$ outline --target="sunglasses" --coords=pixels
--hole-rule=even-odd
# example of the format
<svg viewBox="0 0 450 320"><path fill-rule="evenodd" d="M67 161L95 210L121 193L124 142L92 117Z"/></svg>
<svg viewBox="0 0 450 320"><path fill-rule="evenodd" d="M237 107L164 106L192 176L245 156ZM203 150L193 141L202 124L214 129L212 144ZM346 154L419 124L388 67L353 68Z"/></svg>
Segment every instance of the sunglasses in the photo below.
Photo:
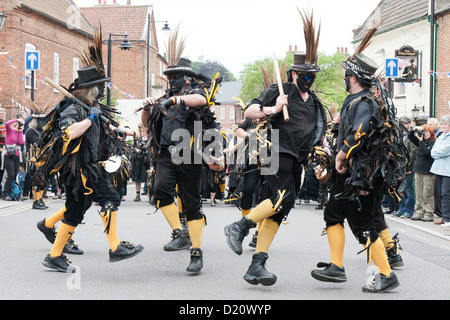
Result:
<svg viewBox="0 0 450 320"><path fill-rule="evenodd" d="M297 73L298 77L303 80L306 81L311 81L315 80L316 76L315 74L311 74Z"/></svg>

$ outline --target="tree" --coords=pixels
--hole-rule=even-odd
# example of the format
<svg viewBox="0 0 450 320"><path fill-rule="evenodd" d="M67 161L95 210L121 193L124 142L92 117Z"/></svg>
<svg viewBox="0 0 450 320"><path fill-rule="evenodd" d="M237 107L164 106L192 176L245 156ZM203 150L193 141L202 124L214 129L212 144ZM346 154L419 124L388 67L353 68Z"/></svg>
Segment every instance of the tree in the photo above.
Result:
<svg viewBox="0 0 450 320"><path fill-rule="evenodd" d="M219 72L221 77L223 77L223 81L236 81L236 77L224 66L220 62L207 60L205 61L203 57L199 57L200 61L192 62L192 68L194 72L202 74L206 76L211 79Z"/></svg>
<svg viewBox="0 0 450 320"><path fill-rule="evenodd" d="M345 55L339 53L329 56L320 52L318 61L321 71L319 72L312 88L325 105L332 109L336 109L341 106L347 94L343 82L343 69L340 63L345 60ZM260 65L266 65L273 62L273 58L267 58L263 60L258 60L252 63L246 64L240 74L239 78L243 85L241 90L240 97L244 102L248 103L254 98L258 97L260 93L264 88L263 80L263 76L261 72ZM286 57L288 69L293 62L293 54L288 52ZM284 60L279 60L280 66Z"/></svg>

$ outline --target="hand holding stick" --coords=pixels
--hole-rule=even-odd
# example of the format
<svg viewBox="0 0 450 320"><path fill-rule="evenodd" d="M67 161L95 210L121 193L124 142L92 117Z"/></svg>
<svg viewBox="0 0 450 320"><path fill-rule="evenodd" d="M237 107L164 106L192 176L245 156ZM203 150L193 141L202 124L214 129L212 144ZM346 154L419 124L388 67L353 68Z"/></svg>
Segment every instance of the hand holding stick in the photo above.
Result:
<svg viewBox="0 0 450 320"><path fill-rule="evenodd" d="M142 106L134 110L135 114L136 113L150 106L152 104L148 103L147 103ZM166 97L166 93L164 93L164 94L156 98L155 100L158 101Z"/></svg>
<svg viewBox="0 0 450 320"><path fill-rule="evenodd" d="M284 95L283 82L282 84L280 72L278 64L278 61L275 57L274 59L274 72L276 77L280 95ZM283 105L283 114L285 122L287 122L291 119L289 119L289 114L286 105Z"/></svg>

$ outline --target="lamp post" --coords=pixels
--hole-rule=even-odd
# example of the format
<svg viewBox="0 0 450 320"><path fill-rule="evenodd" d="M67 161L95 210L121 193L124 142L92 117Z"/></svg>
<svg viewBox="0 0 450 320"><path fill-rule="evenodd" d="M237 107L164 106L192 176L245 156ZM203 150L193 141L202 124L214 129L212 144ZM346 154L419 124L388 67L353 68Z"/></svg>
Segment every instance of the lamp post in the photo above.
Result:
<svg viewBox="0 0 450 320"><path fill-rule="evenodd" d="M125 37L122 41L121 45L118 47L122 50L126 50L125 51L129 50L134 47L129 43L129 42L127 38L129 36L126 34L115 34L109 33L108 46L108 66L107 71L108 75L107 75L111 82L111 77L112 49L112 37ZM110 86L107 86L107 106L110 107L111 105L111 90Z"/></svg>
<svg viewBox="0 0 450 320"><path fill-rule="evenodd" d="M170 32L170 28L167 21L153 21L151 20L151 16L152 15L148 14L148 19L147 23L148 27L147 32L147 68L146 77L147 81L146 92L146 97L149 97L149 91L150 81L149 77L150 63L150 26L151 22L164 22L164 26L162 30L164 34L169 34Z"/></svg>
<svg viewBox="0 0 450 320"><path fill-rule="evenodd" d="M5 13L0 12L0 31L1 31L6 20L7 16L8 15L3 14Z"/></svg>
<svg viewBox="0 0 450 320"><path fill-rule="evenodd" d="M417 120L419 116L419 112L422 110L424 113L424 106L420 107L416 107L418 106L416 104L412 110L411 110L413 117L414 121L418 121Z"/></svg>

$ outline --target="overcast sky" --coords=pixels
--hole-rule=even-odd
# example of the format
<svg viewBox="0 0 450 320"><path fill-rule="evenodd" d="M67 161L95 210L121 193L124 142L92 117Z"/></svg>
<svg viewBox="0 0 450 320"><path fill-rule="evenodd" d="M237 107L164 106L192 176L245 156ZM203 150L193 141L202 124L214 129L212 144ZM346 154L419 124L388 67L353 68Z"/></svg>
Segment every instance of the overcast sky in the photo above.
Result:
<svg viewBox="0 0 450 320"><path fill-rule="evenodd" d="M353 38L352 30L360 26L377 6L380 0L239 0L131 0L132 5L148 4L153 6L156 21L167 20L172 29L181 23L180 32L186 39L186 48L183 55L193 60L198 60L201 55L207 60L217 60L238 77L245 64L264 58L276 56L281 59L288 50L290 45L298 45L299 51L305 49L302 21L297 9L314 9L315 20L318 25L321 21L321 34L319 46L319 51L329 54L336 52L338 47L348 47L350 53L354 51L351 42ZM79 7L93 6L98 4L98 0L74 0ZM161 55L165 50L165 40L161 32L158 37ZM164 23L156 23L157 30L163 27ZM117 0L117 4L126 4L127 0ZM107 0L110 4L113 0Z"/></svg>

